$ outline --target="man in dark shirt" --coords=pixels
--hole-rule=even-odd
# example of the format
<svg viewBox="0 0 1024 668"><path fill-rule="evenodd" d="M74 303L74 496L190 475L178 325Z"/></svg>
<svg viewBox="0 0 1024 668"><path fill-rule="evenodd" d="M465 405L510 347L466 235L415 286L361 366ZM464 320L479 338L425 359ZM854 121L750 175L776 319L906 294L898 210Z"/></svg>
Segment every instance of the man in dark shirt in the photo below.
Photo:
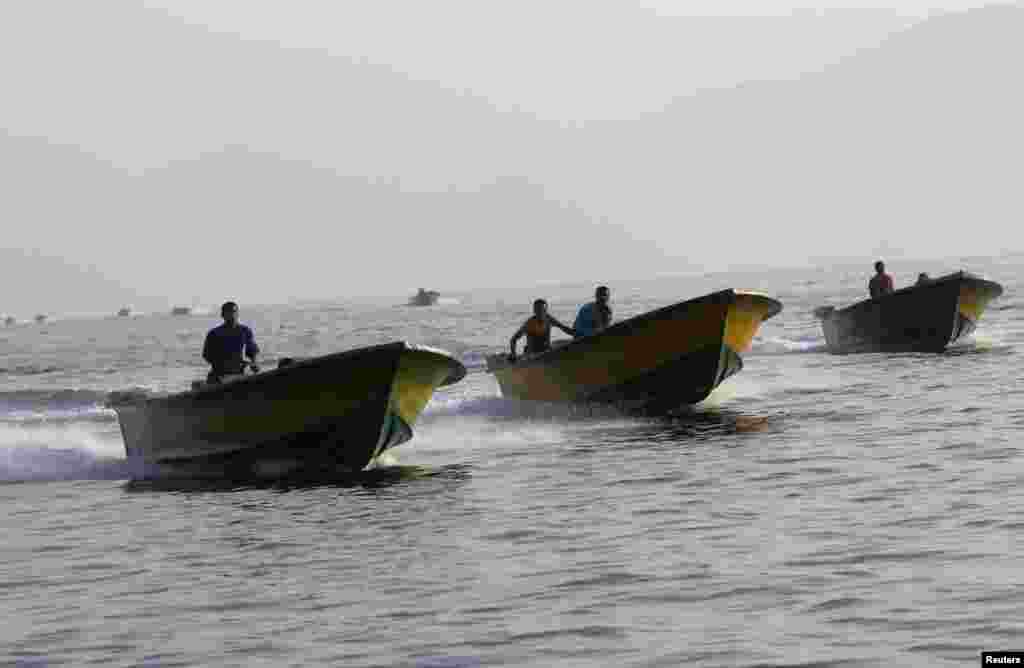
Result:
<svg viewBox="0 0 1024 668"><path fill-rule="evenodd" d="M224 376L243 373L245 366L243 354L251 360L254 373L259 371L256 361L259 351L250 328L238 322L238 305L230 300L221 306L221 314L224 320L223 324L210 330L205 338L202 356L212 367L207 379L211 383L220 382Z"/></svg>
<svg viewBox="0 0 1024 668"><path fill-rule="evenodd" d="M871 278L869 282L869 293L872 298L876 298L890 293L894 291L894 285L891 276L886 273L883 261L877 261L875 264L876 275Z"/></svg>

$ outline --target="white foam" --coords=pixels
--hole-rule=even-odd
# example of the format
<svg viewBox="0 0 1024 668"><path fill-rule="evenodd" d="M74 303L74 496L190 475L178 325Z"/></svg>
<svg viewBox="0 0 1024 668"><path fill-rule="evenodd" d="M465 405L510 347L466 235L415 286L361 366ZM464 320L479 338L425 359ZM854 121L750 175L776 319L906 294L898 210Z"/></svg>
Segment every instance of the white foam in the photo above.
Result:
<svg viewBox="0 0 1024 668"><path fill-rule="evenodd" d="M125 462L125 451L120 435L102 434L75 425L61 426L25 426L5 424L0 426L0 480L9 481L48 479L53 480L84 479L118 477Z"/></svg>
<svg viewBox="0 0 1024 668"><path fill-rule="evenodd" d="M750 354L757 355L770 355L820 352L827 349L827 345L823 337L815 335L806 335L793 338L779 337L770 337L762 339L755 339L751 348Z"/></svg>

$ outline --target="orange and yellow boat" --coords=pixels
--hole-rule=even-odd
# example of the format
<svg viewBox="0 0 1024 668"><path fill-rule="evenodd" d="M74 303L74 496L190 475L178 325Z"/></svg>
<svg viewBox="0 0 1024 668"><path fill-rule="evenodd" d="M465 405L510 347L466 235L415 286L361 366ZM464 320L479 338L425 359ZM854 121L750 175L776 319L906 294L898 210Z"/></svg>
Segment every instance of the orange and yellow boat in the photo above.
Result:
<svg viewBox="0 0 1024 668"><path fill-rule="evenodd" d="M503 396L527 400L612 403L626 409L652 413L661 413L704 400L724 381L742 369L741 353L748 350L761 324L781 311L781 302L762 294L727 289L644 313L617 323L596 334L571 340L540 354L511 361L503 353L487 357L488 371L496 376Z"/></svg>

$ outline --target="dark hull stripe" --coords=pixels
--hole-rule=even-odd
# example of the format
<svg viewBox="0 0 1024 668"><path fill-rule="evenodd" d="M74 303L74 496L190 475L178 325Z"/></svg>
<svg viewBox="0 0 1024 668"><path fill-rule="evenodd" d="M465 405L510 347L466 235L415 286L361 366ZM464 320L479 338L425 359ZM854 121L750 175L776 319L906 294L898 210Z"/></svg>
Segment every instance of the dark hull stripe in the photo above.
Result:
<svg viewBox="0 0 1024 668"><path fill-rule="evenodd" d="M654 414L670 412L683 406L698 403L708 397L722 382L742 369L743 365L741 357L727 345L708 346L686 355L628 382L601 390L582 399L584 401L615 404L626 410Z"/></svg>

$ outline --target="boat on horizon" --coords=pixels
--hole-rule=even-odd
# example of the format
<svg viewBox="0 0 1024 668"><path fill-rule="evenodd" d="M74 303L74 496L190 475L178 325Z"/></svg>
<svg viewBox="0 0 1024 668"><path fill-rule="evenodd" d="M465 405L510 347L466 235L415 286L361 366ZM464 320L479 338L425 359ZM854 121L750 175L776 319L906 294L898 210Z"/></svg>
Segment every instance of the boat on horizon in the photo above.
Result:
<svg viewBox="0 0 1024 668"><path fill-rule="evenodd" d="M430 306L436 304L440 296L439 292L431 290L429 291L420 288L416 294L409 298L408 305L413 306Z"/></svg>
<svg viewBox="0 0 1024 668"><path fill-rule="evenodd" d="M127 317L131 315L131 309L128 307L123 307L116 313L120 317Z"/></svg>
<svg viewBox="0 0 1024 668"><path fill-rule="evenodd" d="M171 309L171 314L177 316L184 316L191 315L192 311L191 307L183 306L176 306Z"/></svg>
<svg viewBox="0 0 1024 668"><path fill-rule="evenodd" d="M844 308L825 306L816 308L813 313L821 322L829 353L882 352L942 352L951 344L968 336L973 332L988 303L1003 294L1003 286L963 271L959 271L936 278L923 280L880 297L866 299Z"/></svg>
<svg viewBox="0 0 1024 668"><path fill-rule="evenodd" d="M4 324L7 326L11 326L15 324L16 324L17 320L12 316L6 316L4 319Z"/></svg>
<svg viewBox="0 0 1024 668"><path fill-rule="evenodd" d="M36 323L43 323L47 320L47 316L44 314L37 314L34 319Z"/></svg>
<svg viewBox="0 0 1024 668"><path fill-rule="evenodd" d="M255 478L300 475L317 477L364 470L384 452L413 438L413 426L436 389L460 381L467 372L462 363L444 351L399 341L295 361L284 358L274 370L233 377L216 384L195 381L191 390L157 398L139 392L113 393L106 404L117 413L130 467L136 478Z"/></svg>
<svg viewBox="0 0 1024 668"><path fill-rule="evenodd" d="M624 409L656 414L669 412L704 400L724 381L742 369L743 363L740 354L748 350L761 324L782 311L780 301L758 293L726 289L641 314L613 324L597 334L557 343L547 352L510 361L506 353L487 356L487 371L494 374L505 397L548 402L589 402L614 404Z"/></svg>

